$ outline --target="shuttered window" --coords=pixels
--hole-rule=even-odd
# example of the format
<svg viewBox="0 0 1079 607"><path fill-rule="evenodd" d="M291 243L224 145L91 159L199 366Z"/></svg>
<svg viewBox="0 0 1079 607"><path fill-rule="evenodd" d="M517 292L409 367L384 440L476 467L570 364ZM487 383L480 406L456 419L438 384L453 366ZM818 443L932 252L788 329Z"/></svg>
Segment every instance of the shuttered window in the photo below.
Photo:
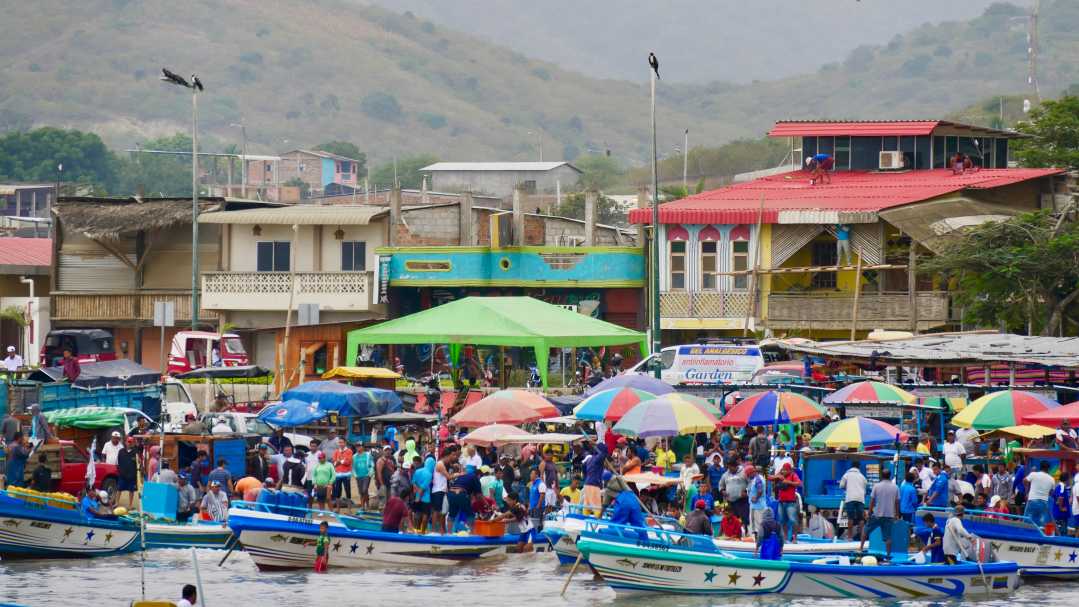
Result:
<svg viewBox="0 0 1079 607"><path fill-rule="evenodd" d="M256 243L257 251L257 271L261 272L280 271L289 271L290 267L290 241L261 241Z"/></svg>
<svg viewBox="0 0 1079 607"><path fill-rule="evenodd" d="M364 271L366 268L366 243L363 241L344 241L342 244L342 254L341 271Z"/></svg>

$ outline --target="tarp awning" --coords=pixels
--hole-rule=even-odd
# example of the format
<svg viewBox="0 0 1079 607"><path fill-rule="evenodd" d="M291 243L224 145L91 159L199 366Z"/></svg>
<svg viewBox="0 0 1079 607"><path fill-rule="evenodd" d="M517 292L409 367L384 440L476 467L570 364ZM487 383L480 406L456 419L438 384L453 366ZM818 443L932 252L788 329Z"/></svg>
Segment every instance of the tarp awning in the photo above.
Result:
<svg viewBox="0 0 1079 607"><path fill-rule="evenodd" d="M936 200L924 201L916 205L908 205L884 210L879 213L881 218L912 237L915 241L938 253L951 234L955 231L989 222L1005 220L1021 212L1036 210L1032 208L1025 209L993 204L975 199L970 194L964 193L944 197Z"/></svg>
<svg viewBox="0 0 1079 607"><path fill-rule="evenodd" d="M109 428L124 425L124 410L96 407L84 407L80 408L57 410L45 413L47 421L54 426L93 430Z"/></svg>
<svg viewBox="0 0 1079 607"><path fill-rule="evenodd" d="M378 367L336 367L322 374L322 378L327 380L336 378L358 380L383 379L397 379L403 376L389 369Z"/></svg>
<svg viewBox="0 0 1079 607"><path fill-rule="evenodd" d="M185 379L208 378L215 379L238 378L248 378L261 377L272 375L272 371L253 365L246 366L220 367L207 367L197 369L174 376L179 379Z"/></svg>
<svg viewBox="0 0 1079 607"><path fill-rule="evenodd" d="M160 373L137 364L127 359L119 359L107 361L80 364L80 374L72 386L78 388L89 389L111 387L143 387L158 384L161 378ZM31 373L28 379L36 381L50 382L63 381L63 367L53 367L41 368Z"/></svg>
<svg viewBox="0 0 1079 607"><path fill-rule="evenodd" d="M365 417L402 411L402 403L400 397L393 391L374 388L366 388L356 387L332 381L315 381L301 384L287 391L281 395L282 400L296 400L311 403L318 403L319 409L345 416Z"/></svg>
<svg viewBox="0 0 1079 607"><path fill-rule="evenodd" d="M544 386L547 382L548 353L551 348L572 347L590 347L637 344L646 355L646 339L644 334L529 297L468 297L376 325L348 332L348 361L356 358L360 344L450 344L525 347L533 348Z"/></svg>
<svg viewBox="0 0 1079 607"><path fill-rule="evenodd" d="M388 424L432 424L438 422L438 416L434 414L426 414L410 412L401 412L376 415L363 418L365 422L381 423Z"/></svg>

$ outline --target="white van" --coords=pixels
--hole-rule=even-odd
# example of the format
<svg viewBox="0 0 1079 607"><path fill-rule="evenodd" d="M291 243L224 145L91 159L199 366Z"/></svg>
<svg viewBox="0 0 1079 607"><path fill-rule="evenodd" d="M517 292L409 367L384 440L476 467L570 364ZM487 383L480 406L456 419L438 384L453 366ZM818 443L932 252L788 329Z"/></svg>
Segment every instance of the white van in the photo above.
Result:
<svg viewBox="0 0 1079 607"><path fill-rule="evenodd" d="M650 376L653 372L655 361L662 366L662 380L672 385L683 384L734 384L749 383L756 372L763 368L765 363L760 346L755 343L718 343L714 344L691 344L674 346L663 348L660 353L651 355L626 372Z"/></svg>

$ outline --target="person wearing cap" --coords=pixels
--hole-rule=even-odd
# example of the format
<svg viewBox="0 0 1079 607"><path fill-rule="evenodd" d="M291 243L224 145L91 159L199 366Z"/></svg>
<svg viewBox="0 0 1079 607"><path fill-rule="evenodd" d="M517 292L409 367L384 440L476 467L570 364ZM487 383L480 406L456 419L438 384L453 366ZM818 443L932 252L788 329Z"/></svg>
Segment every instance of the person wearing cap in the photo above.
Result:
<svg viewBox="0 0 1079 607"><path fill-rule="evenodd" d="M9 372L14 372L24 366L24 359L16 353L16 348L13 346L8 346L6 350L6 356L3 360L4 369Z"/></svg>
<svg viewBox="0 0 1079 607"><path fill-rule="evenodd" d="M775 484L777 492L779 520L784 538L791 536L791 543L797 543L797 538L801 525L801 513L799 507L799 501L798 490L802 485L800 477L794 470L792 464L786 462L778 475L771 477Z"/></svg>
<svg viewBox="0 0 1079 607"><path fill-rule="evenodd" d="M134 504L138 471L139 453L134 436L128 436L125 440L124 448L118 453L117 460L118 476L117 487L118 503L120 494L127 493L127 507L130 511Z"/></svg>
<svg viewBox="0 0 1079 607"><path fill-rule="evenodd" d="M109 441L101 449L102 460L109 465L117 465L120 452L123 450L122 437L119 431L113 431Z"/></svg>
<svg viewBox="0 0 1079 607"><path fill-rule="evenodd" d="M704 498L695 500L693 509L686 517L685 529L687 533L703 535L710 537L714 534L710 518L707 512L707 502Z"/></svg>
<svg viewBox="0 0 1079 607"><path fill-rule="evenodd" d="M645 530L646 524L643 513L643 509L639 499L632 489L627 487L612 500L611 524L624 525L635 527L638 538L642 541L648 541L648 536Z"/></svg>
<svg viewBox="0 0 1079 607"><path fill-rule="evenodd" d="M986 512L1000 514L1010 514L1010 510L1008 507L1007 502L1002 499L999 495L993 495L990 499L986 508L985 509ZM1004 518L994 515L989 515L995 518Z"/></svg>
<svg viewBox="0 0 1079 607"><path fill-rule="evenodd" d="M177 505L177 522L186 522L197 512L199 503L197 493L194 487L190 482L190 476L186 473L181 473L177 479L178 498Z"/></svg>
<svg viewBox="0 0 1079 607"><path fill-rule="evenodd" d="M203 497L199 507L200 517L204 520L220 522L225 526L227 519L227 514L229 506L229 500L228 496L222 489L221 482L212 479L209 484L209 490Z"/></svg>
<svg viewBox="0 0 1079 607"><path fill-rule="evenodd" d="M169 484L173 486L178 486L178 477L175 471L171 470L169 461L163 459L161 462L161 470L155 474L152 479L153 482Z"/></svg>
<svg viewBox="0 0 1079 607"><path fill-rule="evenodd" d="M87 487L84 492L79 504L79 509L82 514L89 518L100 516L104 514L101 503L99 492ZM107 499L107 493L104 492Z"/></svg>
<svg viewBox="0 0 1079 607"><path fill-rule="evenodd" d="M200 435L207 434L208 430L205 423L201 420L197 418L194 414L188 413L185 417L185 423L180 431L184 434L193 435Z"/></svg>
<svg viewBox="0 0 1079 607"><path fill-rule="evenodd" d="M972 542L975 538L965 527L962 521L965 514L965 506L959 505L955 507L953 515L945 525L942 544L945 564L955 565L960 559L963 552L964 543Z"/></svg>
<svg viewBox="0 0 1079 607"><path fill-rule="evenodd" d="M767 486L762 475L758 473L755 466L749 463L742 469L747 481L747 497L750 517L748 522L751 534L756 535L761 534L761 525L765 511L771 512L768 500Z"/></svg>
<svg viewBox="0 0 1079 607"><path fill-rule="evenodd" d="M328 461L325 452L320 450L316 452L317 463L311 475L311 479L313 486L314 498L318 505L319 509L326 510L328 501L332 494L332 487L336 476L333 465Z"/></svg>

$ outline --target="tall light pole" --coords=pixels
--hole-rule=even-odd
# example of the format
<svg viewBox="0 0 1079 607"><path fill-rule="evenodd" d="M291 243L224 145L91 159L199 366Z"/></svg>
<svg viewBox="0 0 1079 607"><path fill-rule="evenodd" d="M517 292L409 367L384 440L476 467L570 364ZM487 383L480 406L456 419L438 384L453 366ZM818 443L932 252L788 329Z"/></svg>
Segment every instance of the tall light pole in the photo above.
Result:
<svg viewBox="0 0 1079 607"><path fill-rule="evenodd" d="M242 143L241 152L242 159L241 168L242 191L242 195L246 200L247 196L247 170L248 172L247 161L246 132L245 124L241 123L233 123L229 126L240 128L241 130Z"/></svg>
<svg viewBox="0 0 1079 607"><path fill-rule="evenodd" d="M651 238L652 276L650 283L652 288L652 316L651 320L652 354L661 352L661 335L660 290L659 271L660 265L659 242L659 234L658 165L656 130L656 83L658 76L658 63L654 55L650 54L650 67L652 68L650 76L651 106L652 150L652 230ZM654 372L657 379L661 379L661 365L655 365Z"/></svg>
<svg viewBox="0 0 1079 607"><path fill-rule="evenodd" d="M684 132L683 161L683 177L682 182L684 194L688 196L689 192L688 191L687 177L688 173L688 153L689 149L688 142L688 134L689 130L687 127Z"/></svg>
<svg viewBox="0 0 1079 607"><path fill-rule="evenodd" d="M537 146L538 150L539 160L541 162L543 161L542 132L540 131L528 131L528 135L535 135L537 139Z"/></svg>
<svg viewBox="0 0 1079 607"><path fill-rule="evenodd" d="M199 238L198 219L199 212L198 199L198 143L197 135L198 127L197 96L204 88L197 75L192 74L190 82L170 70L163 68L161 80L165 82L187 88L192 91L192 253L191 330L197 330L198 324L199 298L199 287L198 278L199 270L198 247Z"/></svg>

